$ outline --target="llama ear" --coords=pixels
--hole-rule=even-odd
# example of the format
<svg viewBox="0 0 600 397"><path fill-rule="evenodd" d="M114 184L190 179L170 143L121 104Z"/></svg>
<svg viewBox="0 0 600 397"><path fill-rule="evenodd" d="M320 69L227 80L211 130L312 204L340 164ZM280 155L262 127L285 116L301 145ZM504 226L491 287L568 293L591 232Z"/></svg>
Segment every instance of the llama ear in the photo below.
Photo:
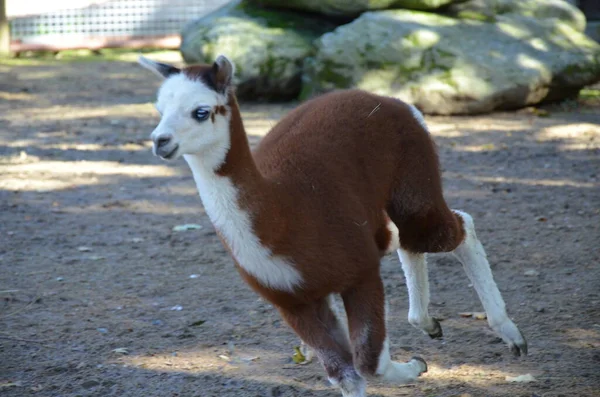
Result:
<svg viewBox="0 0 600 397"><path fill-rule="evenodd" d="M138 63L143 67L151 71L160 77L166 78L174 74L180 73L181 70L171 65L154 61L147 58L141 55L138 59Z"/></svg>
<svg viewBox="0 0 600 397"><path fill-rule="evenodd" d="M225 94L232 83L233 77L235 72L235 68L232 62L228 58L223 55L219 55L213 64L212 69L213 80L216 90L220 93Z"/></svg>

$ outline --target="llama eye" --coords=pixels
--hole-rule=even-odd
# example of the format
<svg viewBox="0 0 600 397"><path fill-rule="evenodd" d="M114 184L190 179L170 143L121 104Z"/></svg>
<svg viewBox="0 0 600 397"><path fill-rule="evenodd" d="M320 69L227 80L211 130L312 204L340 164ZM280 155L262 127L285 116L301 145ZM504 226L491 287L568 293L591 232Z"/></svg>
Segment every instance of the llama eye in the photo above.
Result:
<svg viewBox="0 0 600 397"><path fill-rule="evenodd" d="M193 118L197 121L201 122L206 120L210 114L210 112L209 108L205 107L200 107L192 111L192 118Z"/></svg>

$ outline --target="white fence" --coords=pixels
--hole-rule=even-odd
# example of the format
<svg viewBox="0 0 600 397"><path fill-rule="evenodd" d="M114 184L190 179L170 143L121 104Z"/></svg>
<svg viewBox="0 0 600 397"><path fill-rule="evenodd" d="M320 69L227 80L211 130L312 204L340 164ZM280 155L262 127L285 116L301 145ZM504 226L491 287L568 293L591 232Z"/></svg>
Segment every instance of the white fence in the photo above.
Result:
<svg viewBox="0 0 600 397"><path fill-rule="evenodd" d="M177 47L179 43L179 33L184 25L191 20L202 16L224 5L229 0L112 0L88 5L84 7L60 9L37 15L27 15L10 19L12 47L16 51L31 49L53 49L154 46L161 47Z"/></svg>

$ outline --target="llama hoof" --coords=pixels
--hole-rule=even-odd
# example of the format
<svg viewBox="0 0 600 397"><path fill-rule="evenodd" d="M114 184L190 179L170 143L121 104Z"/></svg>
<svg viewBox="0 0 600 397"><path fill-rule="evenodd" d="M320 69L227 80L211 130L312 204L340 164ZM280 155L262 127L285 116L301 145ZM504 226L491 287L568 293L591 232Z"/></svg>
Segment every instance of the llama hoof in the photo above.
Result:
<svg viewBox="0 0 600 397"><path fill-rule="evenodd" d="M418 356L413 356L410 362L416 362L419 366L421 368L419 374L418 373L419 377L422 373L426 373L428 371L428 367L426 361L422 358Z"/></svg>
<svg viewBox="0 0 600 397"><path fill-rule="evenodd" d="M492 328L496 333L497 335L501 337L508 346L513 355L518 356L526 356L528 352L528 348L526 340L516 325L512 321L507 319L498 326L493 326Z"/></svg>
<svg viewBox="0 0 600 397"><path fill-rule="evenodd" d="M432 318L434 326L434 327L433 331L427 333L432 339L439 339L443 337L443 331L440 323L437 319L433 318Z"/></svg>
<svg viewBox="0 0 600 397"><path fill-rule="evenodd" d="M521 341L513 344L514 343L509 343L508 345L510 350L513 354L514 356L518 357L522 355L525 356L528 354L528 348L527 343L524 337L521 334Z"/></svg>

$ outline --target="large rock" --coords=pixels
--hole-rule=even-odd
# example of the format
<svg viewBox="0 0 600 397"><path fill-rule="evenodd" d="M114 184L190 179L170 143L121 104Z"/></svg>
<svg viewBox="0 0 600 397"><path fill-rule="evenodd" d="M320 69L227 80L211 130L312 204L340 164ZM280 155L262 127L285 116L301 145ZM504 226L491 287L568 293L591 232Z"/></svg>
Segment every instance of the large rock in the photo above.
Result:
<svg viewBox="0 0 600 397"><path fill-rule="evenodd" d="M455 4L450 5L447 10L448 15L455 16L460 18L481 20L484 21L495 21L498 15L511 16L527 16L539 19L549 19L554 18L569 24L578 31L583 32L586 26L586 18L582 11L573 5L563 0L470 0L463 3Z"/></svg>
<svg viewBox="0 0 600 397"><path fill-rule="evenodd" d="M497 16L494 23L455 19L427 13L406 11L381 11L366 13L353 22L324 35L317 42L318 53L305 62L304 88L301 96L305 98L317 93L340 88L356 87L385 95L397 97L416 105L425 112L433 114L462 114L488 112L497 109L508 109L576 95L581 87L600 80L600 46L569 25L553 19L545 20L514 16Z"/></svg>
<svg viewBox="0 0 600 397"><path fill-rule="evenodd" d="M319 13L331 16L353 17L358 15L363 12L373 10L381 10L391 8L402 8L418 10L433 10L449 4L466 0L284 0L252 0L254 3L270 7L287 8L311 12Z"/></svg>
<svg viewBox="0 0 600 397"><path fill-rule="evenodd" d="M181 53L186 63L210 63L220 54L226 54L236 65L236 80L238 96L245 99L288 99L297 97L301 87L301 79L302 65L305 58L313 54L314 48L313 41L325 32L332 30L337 26L321 18L300 16L290 12L281 12L273 10L266 10L250 4L246 1L234 1L234 2L206 16L192 22L183 29L182 35Z"/></svg>

